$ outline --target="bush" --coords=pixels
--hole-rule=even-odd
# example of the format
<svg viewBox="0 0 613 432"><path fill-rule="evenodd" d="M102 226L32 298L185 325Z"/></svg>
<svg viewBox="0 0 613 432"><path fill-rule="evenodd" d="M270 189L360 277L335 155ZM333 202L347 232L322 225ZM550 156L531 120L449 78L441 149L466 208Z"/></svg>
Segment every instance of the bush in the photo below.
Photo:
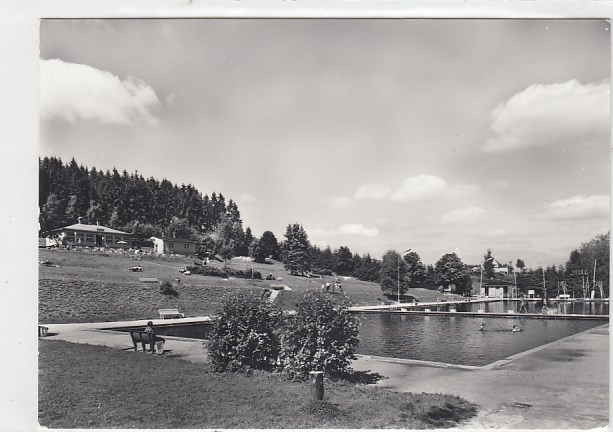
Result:
<svg viewBox="0 0 613 432"><path fill-rule="evenodd" d="M160 286L160 292L164 295L168 295L174 297L178 297L179 293L174 289L171 283L167 281L167 282L162 283Z"/></svg>
<svg viewBox="0 0 613 432"><path fill-rule="evenodd" d="M264 298L242 293L227 295L223 300L219 318L214 321L208 345L210 359L215 369L219 371L233 371L253 369L271 370L275 368L279 354L280 346L278 330L282 319L282 313Z"/></svg>
<svg viewBox="0 0 613 432"><path fill-rule="evenodd" d="M215 267L205 266L187 266L185 270L189 270L193 274L198 274L208 276L220 277L225 278L230 277L234 277L246 279L255 279L262 280L262 274L258 271L246 270L242 270L234 269L229 267L225 267L221 269Z"/></svg>
<svg viewBox="0 0 613 432"><path fill-rule="evenodd" d="M345 298L340 304L337 296L316 292L307 292L297 304L296 314L288 317L281 343L281 359L284 372L295 378L306 379L310 371L321 370L332 376L349 372L351 360L355 359L355 350L359 341L358 319L349 313L347 306L349 301Z"/></svg>
<svg viewBox="0 0 613 432"><path fill-rule="evenodd" d="M311 273L320 275L324 276L333 276L333 272L331 270L327 269L313 268L311 272Z"/></svg>

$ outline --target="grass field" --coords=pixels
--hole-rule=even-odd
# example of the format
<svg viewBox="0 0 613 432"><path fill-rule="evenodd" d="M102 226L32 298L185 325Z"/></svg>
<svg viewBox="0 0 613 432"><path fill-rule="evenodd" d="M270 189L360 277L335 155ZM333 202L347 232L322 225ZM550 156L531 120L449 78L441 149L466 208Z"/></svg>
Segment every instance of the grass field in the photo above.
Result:
<svg viewBox="0 0 613 432"><path fill-rule="evenodd" d="M476 406L453 396L400 393L362 384L371 383L382 377L362 372L350 376L345 381L326 381L326 395L322 404L311 401L308 384L283 380L279 375L269 373L237 374L213 374L207 365L164 356L148 355L105 347L39 339L39 423L51 428L303 428L407 428L414 429L451 427L475 415ZM179 267L193 264L194 260L184 257L162 258L147 257L137 262L120 253L81 252L58 250L40 250L39 260L51 262L54 266L39 266L39 323L97 322L156 318L158 308L177 307L188 316L215 315L225 293L246 289L258 293L278 282L288 286L292 291L283 291L276 301L282 309L292 309L301 294L332 278L314 279L289 275L280 263L252 265L265 276L271 273L282 280L225 279L198 275L185 276L177 271ZM379 285L349 278L342 283L343 291L356 303L377 301L382 296ZM179 297L163 296L158 284L141 283L141 276L172 282ZM235 258L227 265L239 269L251 269L251 262ZM129 267L142 266L143 272L130 272ZM436 292L426 291L420 295L437 296ZM222 263L214 262L210 264L221 267Z"/></svg>
<svg viewBox="0 0 613 432"><path fill-rule="evenodd" d="M193 265L195 259L183 257L145 257L138 262L120 253L110 253L57 250L40 250L39 261L48 261L59 267L39 266L39 323L97 322L156 318L158 309L176 307L187 316L211 315L217 312L222 294L240 290L248 290L259 293L274 283L281 283L290 287L292 291L283 291L276 301L281 308L287 310L293 309L303 293L310 289L317 289L323 282L330 281L333 277L326 277L322 279L293 276L283 269L282 263L260 264L236 258L228 262L228 266L238 269L252 269L260 272L264 277L270 274L283 280L277 281L242 279L225 279L194 274L187 276L178 272L178 268L187 265ZM383 297L378 284L348 278L342 281L342 289L354 304L375 303ZM161 281L170 281L178 293L178 297L165 296L159 292L159 285L139 282L141 277L157 278ZM423 302L433 299L441 294L427 290L413 290L415 295ZM132 266L142 266L143 272L127 271ZM223 263L211 261L209 265L222 267ZM179 278L181 282L175 282L175 278Z"/></svg>
<svg viewBox="0 0 613 432"><path fill-rule="evenodd" d="M308 383L286 381L273 374L256 372L250 375L234 373L212 373L203 365L166 357L102 347L41 339L39 346L39 424L52 428L235 428L258 429L314 428L358 429L398 428L415 429L452 427L476 414L476 406L454 396L400 393L377 387L355 384L348 381L326 381L324 403L312 403ZM372 381L378 377L362 375L363 380Z"/></svg>

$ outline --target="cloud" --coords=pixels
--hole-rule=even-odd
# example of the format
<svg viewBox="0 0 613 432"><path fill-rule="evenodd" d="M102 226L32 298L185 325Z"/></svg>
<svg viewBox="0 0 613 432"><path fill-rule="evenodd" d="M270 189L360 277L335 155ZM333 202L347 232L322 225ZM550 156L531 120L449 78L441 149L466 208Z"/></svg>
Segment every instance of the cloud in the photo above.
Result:
<svg viewBox="0 0 613 432"><path fill-rule="evenodd" d="M466 208L455 210L445 214L441 218L441 222L448 224L460 224L473 223L479 221L485 220L485 210L478 207L473 206Z"/></svg>
<svg viewBox="0 0 613 432"><path fill-rule="evenodd" d="M595 219L604 218L608 218L610 214L610 199L607 195L589 196L588 197L576 196L563 200L554 201L545 205L537 214L537 218L551 220L562 221L566 220L570 221Z"/></svg>
<svg viewBox="0 0 613 432"><path fill-rule="evenodd" d="M342 196L338 197L334 197L326 200L323 202L332 208L336 209L351 208L355 206L355 202L352 200L346 197Z"/></svg>
<svg viewBox="0 0 613 432"><path fill-rule="evenodd" d="M340 226L338 230L339 233L345 235L357 235L367 237L374 237L379 235L379 229L376 227L366 227L361 224L345 224Z"/></svg>
<svg viewBox="0 0 613 432"><path fill-rule="evenodd" d="M491 181L489 185L494 189L505 189L509 188L511 184L508 180L502 179L495 179Z"/></svg>
<svg viewBox="0 0 613 432"><path fill-rule="evenodd" d="M345 236L355 236L371 238L378 236L381 233L377 227L369 227L359 224L350 223L348 224L344 224L336 228L329 229L317 228L309 228L307 231L309 234L310 239L316 243L330 243L330 239Z"/></svg>
<svg viewBox="0 0 613 432"><path fill-rule="evenodd" d="M387 218L383 217L378 217L375 221L376 225L380 226L389 224L389 220Z"/></svg>
<svg viewBox="0 0 613 432"><path fill-rule="evenodd" d="M57 59L40 61L40 115L43 120L51 120L60 119L70 122L74 122L80 119L120 125L132 125L139 122L155 125L158 121L152 112L161 104L154 89L141 80L133 77L128 77L122 80L109 72L100 70L86 65L65 62Z"/></svg>
<svg viewBox="0 0 613 432"><path fill-rule="evenodd" d="M439 177L430 175L421 175L404 179L400 187L391 194L389 198L394 201L418 201L435 200L441 198L447 198L467 195L475 192L480 188L476 185L469 185L457 183L451 185L445 180Z"/></svg>
<svg viewBox="0 0 613 432"><path fill-rule="evenodd" d="M502 237L507 235L507 231L503 229L499 228L489 232L488 235L488 236L493 237Z"/></svg>
<svg viewBox="0 0 613 432"><path fill-rule="evenodd" d="M478 185L464 184L459 183L449 184L445 179L431 175L419 175L414 177L404 179L400 185L394 191L390 186L379 184L367 184L362 186L355 192L354 197L357 199L387 200L394 201L427 201L466 195L472 194L480 189Z"/></svg>
<svg viewBox="0 0 613 432"><path fill-rule="evenodd" d="M359 199L368 199L381 200L387 198L391 192L391 188L385 185L367 184L360 187L354 194L354 198Z"/></svg>
<svg viewBox="0 0 613 432"><path fill-rule="evenodd" d="M609 81L605 81L583 85L577 79L566 82L546 85L534 84L513 96L509 100L495 108L491 114L491 123L490 128L492 135L483 149L487 152L498 152L563 143L570 144L592 142L608 142L610 113L609 103L610 85Z"/></svg>

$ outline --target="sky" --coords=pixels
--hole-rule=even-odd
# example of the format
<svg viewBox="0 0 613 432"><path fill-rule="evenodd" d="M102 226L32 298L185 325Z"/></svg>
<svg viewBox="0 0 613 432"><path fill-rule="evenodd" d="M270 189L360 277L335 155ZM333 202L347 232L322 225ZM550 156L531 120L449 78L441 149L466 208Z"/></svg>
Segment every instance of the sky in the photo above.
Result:
<svg viewBox="0 0 613 432"><path fill-rule="evenodd" d="M72 19L40 22L40 156L73 157L88 168L125 170L179 184L191 184L209 196L215 191L237 202L244 223L257 236L270 229L281 241L288 223L301 223L313 244L333 247L348 246L351 251L379 258L388 250L417 252L425 264L434 264L443 254L456 252L465 263L478 264L489 247L500 263L521 259L530 267L564 263L573 249L610 229L610 45L610 23L604 20L300 19Z"/></svg>

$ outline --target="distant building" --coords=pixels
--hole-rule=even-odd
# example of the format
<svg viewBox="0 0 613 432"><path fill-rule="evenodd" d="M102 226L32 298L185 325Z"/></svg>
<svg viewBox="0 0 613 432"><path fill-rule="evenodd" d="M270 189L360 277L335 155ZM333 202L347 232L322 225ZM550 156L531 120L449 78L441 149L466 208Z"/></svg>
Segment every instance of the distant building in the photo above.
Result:
<svg viewBox="0 0 613 432"><path fill-rule="evenodd" d="M60 243L72 246L104 247L117 248L125 248L131 246L132 238L131 234L111 228L99 225L94 225L88 224L79 223L50 231L51 233L59 235L59 239Z"/></svg>
<svg viewBox="0 0 613 432"><path fill-rule="evenodd" d="M196 245L193 240L177 238L167 237L160 238L158 237L151 237L149 240L153 242L153 252L157 254L172 254L191 255L195 255L196 251Z"/></svg>
<svg viewBox="0 0 613 432"><path fill-rule="evenodd" d="M486 281L484 280L481 285L480 292L480 296L491 298L517 298L518 294L517 287L511 282L499 279L491 279Z"/></svg>

